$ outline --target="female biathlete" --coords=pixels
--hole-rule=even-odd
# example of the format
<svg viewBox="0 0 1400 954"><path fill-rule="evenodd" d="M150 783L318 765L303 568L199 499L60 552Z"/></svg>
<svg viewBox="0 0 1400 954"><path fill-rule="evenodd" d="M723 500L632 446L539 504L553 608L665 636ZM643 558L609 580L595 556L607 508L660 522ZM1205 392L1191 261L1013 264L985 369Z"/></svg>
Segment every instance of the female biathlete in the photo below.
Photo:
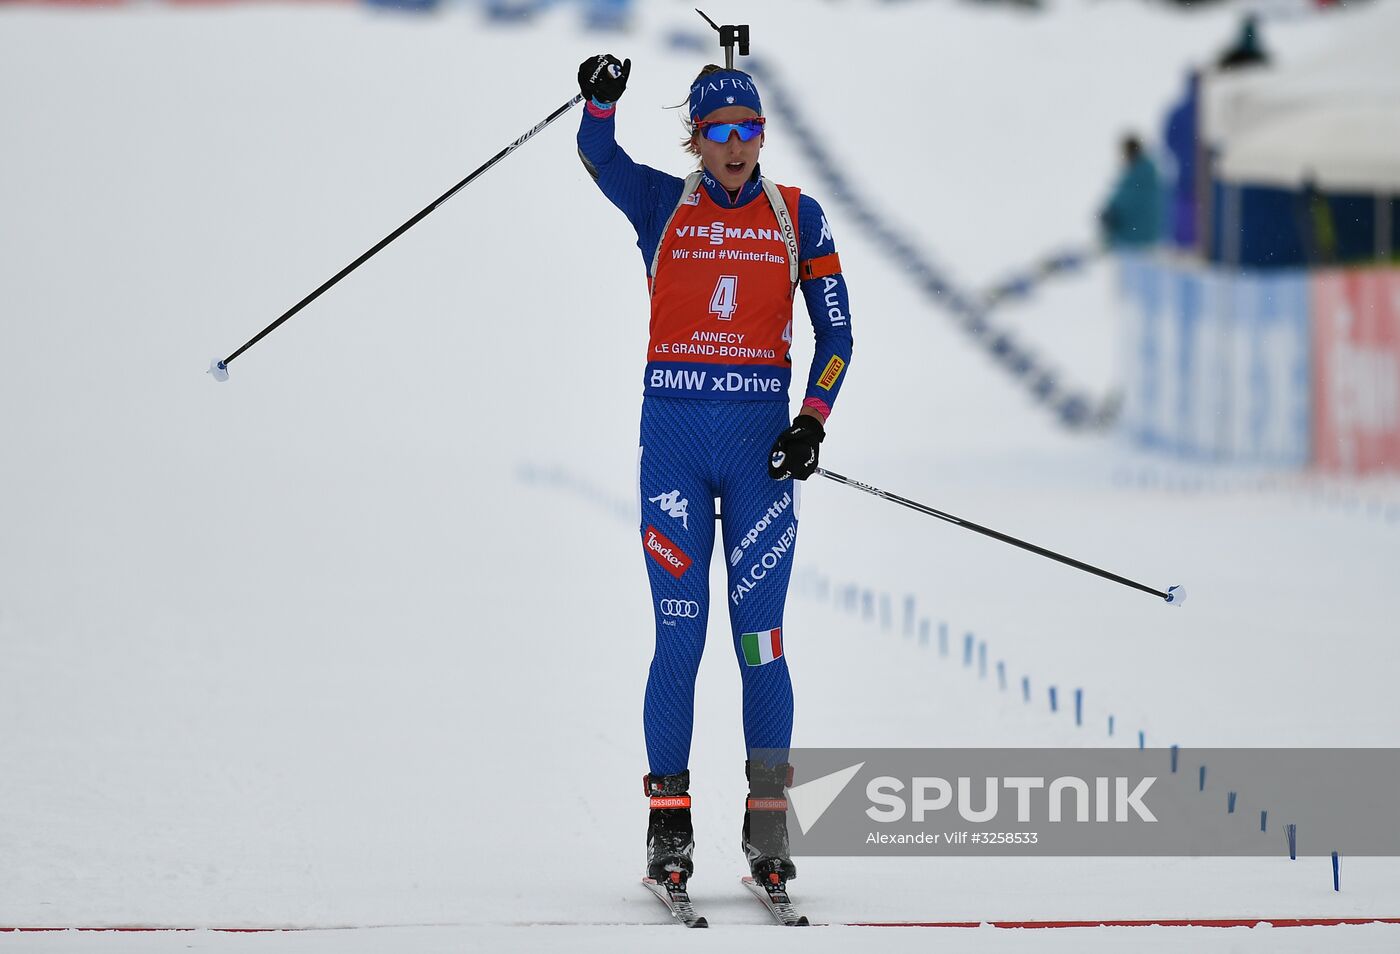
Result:
<svg viewBox="0 0 1400 954"><path fill-rule="evenodd" d="M758 90L749 74L708 65L690 86L687 150L699 158L699 168L684 179L635 163L615 141L616 104L626 87L631 63L601 54L582 63L577 77L586 102L578 137L580 157L603 193L632 222L648 274L651 310L639 453L639 526L655 614L656 642L645 694L644 723L649 769L648 877L682 887L694 870L688 763L692 732L694 687L705 639L709 608L708 577L718 502L728 574L727 603L743 686L743 712L749 792L742 831L743 847L754 879L779 888L796 873L788 851L784 789L791 780L786 756L756 758L755 750L788 751L794 702L783 646L783 615L798 524L799 496L795 483L814 474L825 426L846 374L853 348L847 294L828 224L819 203L795 188L775 185L759 173L765 120ZM815 350L800 413L788 424L793 298L801 287L815 334Z"/></svg>

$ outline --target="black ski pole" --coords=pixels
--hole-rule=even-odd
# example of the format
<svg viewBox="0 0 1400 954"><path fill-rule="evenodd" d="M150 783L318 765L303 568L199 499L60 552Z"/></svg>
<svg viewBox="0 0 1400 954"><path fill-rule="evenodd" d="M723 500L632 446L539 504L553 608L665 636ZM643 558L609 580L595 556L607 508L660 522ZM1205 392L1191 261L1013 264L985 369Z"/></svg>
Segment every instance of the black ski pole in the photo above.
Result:
<svg viewBox="0 0 1400 954"><path fill-rule="evenodd" d="M209 372L218 381L226 381L228 377L227 365L259 341L392 242L479 176L491 168L584 99L581 92L562 105L534 127L506 147L400 226L374 246L321 285L227 357L211 361Z"/></svg>
<svg viewBox="0 0 1400 954"><path fill-rule="evenodd" d="M1079 569L1161 598L1170 605L1179 606L1185 601L1185 588L1178 585L1169 586L1166 591L1160 591L1126 578L986 527L971 522L895 494L849 478L826 469L818 468L816 473L835 481L912 509Z"/></svg>

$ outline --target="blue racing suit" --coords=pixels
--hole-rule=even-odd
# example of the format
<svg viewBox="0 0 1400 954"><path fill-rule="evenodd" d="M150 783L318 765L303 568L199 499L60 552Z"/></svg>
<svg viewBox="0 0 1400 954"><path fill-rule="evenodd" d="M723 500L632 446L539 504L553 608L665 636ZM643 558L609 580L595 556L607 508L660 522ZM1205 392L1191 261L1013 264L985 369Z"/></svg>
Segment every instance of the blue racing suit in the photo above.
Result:
<svg viewBox="0 0 1400 954"><path fill-rule="evenodd" d="M586 104L578 136L579 155L604 194L632 223L652 279L652 333L645 376L638 464L639 524L655 615L655 648L645 695L644 724L651 775L673 775L688 768L693 721L694 685L705 640L710 605L708 575L718 512L728 579L726 594L735 650L743 681L743 715L746 749L787 749L792 735L793 697L783 644L783 614L797 534L800 494L793 480L774 481L767 475L768 451L787 425L793 288L778 217L756 173L734 198L703 171L696 192L683 197L685 180L634 162L615 141L615 108ZM782 197L797 231L799 282L815 334L815 351L803 404L829 416L853 350L848 299L826 218L815 199L782 186Z"/></svg>

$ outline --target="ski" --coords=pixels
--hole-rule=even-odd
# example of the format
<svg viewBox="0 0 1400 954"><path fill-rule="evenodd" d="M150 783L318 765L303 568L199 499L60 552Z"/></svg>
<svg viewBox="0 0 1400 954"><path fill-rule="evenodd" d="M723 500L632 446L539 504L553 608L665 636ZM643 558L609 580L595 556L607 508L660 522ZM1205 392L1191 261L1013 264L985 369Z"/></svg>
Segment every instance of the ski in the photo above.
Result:
<svg viewBox="0 0 1400 954"><path fill-rule="evenodd" d="M763 903L778 924L785 926L809 926L810 922L806 916L797 913L786 891L784 882L761 884L751 876L746 875L741 878L742 883L757 898Z"/></svg>
<svg viewBox="0 0 1400 954"><path fill-rule="evenodd" d="M680 923L688 928L708 928L708 921L694 910L684 883L660 883L649 877L642 877L642 885L664 904L672 916Z"/></svg>

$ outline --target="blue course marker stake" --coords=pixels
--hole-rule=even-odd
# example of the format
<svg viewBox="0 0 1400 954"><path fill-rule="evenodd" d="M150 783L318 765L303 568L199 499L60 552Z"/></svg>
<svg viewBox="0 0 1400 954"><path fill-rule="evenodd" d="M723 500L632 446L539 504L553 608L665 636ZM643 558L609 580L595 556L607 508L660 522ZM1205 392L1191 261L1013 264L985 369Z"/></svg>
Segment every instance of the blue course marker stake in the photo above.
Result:
<svg viewBox="0 0 1400 954"><path fill-rule="evenodd" d="M1077 726L1082 726L1082 714L1083 692L1082 688L1076 688L1074 691L1075 721Z"/></svg>
<svg viewBox="0 0 1400 954"><path fill-rule="evenodd" d="M1231 814L1235 813L1237 798L1237 792L1231 791L1227 793L1227 813Z"/></svg>
<svg viewBox="0 0 1400 954"><path fill-rule="evenodd" d="M1296 860L1297 856L1297 824L1290 823L1285 826L1285 831L1289 847L1289 852L1290 860Z"/></svg>
<svg viewBox="0 0 1400 954"><path fill-rule="evenodd" d="M890 630L892 626L892 616L891 599L890 594L880 594L879 603L879 608L880 622L882 629Z"/></svg>
<svg viewBox="0 0 1400 954"><path fill-rule="evenodd" d="M1115 718L1111 713L1108 717L1108 736L1114 736Z"/></svg>
<svg viewBox="0 0 1400 954"><path fill-rule="evenodd" d="M1340 856L1338 852L1334 850L1331 854L1334 891L1340 892L1339 880Z"/></svg>
<svg viewBox="0 0 1400 954"><path fill-rule="evenodd" d="M1007 686L1006 679L1006 670L1004 661L998 661L996 666L998 679L999 689L1004 692Z"/></svg>
<svg viewBox="0 0 1400 954"><path fill-rule="evenodd" d="M904 608L903 631L905 636L911 636L914 631L915 607L915 598L912 594L906 596L904 600Z"/></svg>
<svg viewBox="0 0 1400 954"><path fill-rule="evenodd" d="M1261 810L1260 815L1260 832L1267 832L1267 810Z"/></svg>
<svg viewBox="0 0 1400 954"><path fill-rule="evenodd" d="M929 642L930 621L926 619L920 620L919 631L919 646L927 646Z"/></svg>
<svg viewBox="0 0 1400 954"><path fill-rule="evenodd" d="M972 633L966 633L964 640L964 667L971 666L973 658L974 636Z"/></svg>
<svg viewBox="0 0 1400 954"><path fill-rule="evenodd" d="M941 657L947 657L949 653L948 636L948 625L944 622L940 622L939 627L939 652Z"/></svg>
<svg viewBox="0 0 1400 954"><path fill-rule="evenodd" d="M867 590L861 593L861 610L863 619L870 620L874 614L874 595L871 591Z"/></svg>
<svg viewBox="0 0 1400 954"><path fill-rule="evenodd" d="M1204 791L1206 775L1206 765L1201 765L1199 769L1199 776L1198 791Z"/></svg>
<svg viewBox="0 0 1400 954"><path fill-rule="evenodd" d="M1138 735L1138 747L1140 750L1145 749L1145 733L1143 730L1139 730Z"/></svg>
<svg viewBox="0 0 1400 954"><path fill-rule="evenodd" d="M987 673L987 651L985 642L979 642L977 646L979 678L985 678Z"/></svg>
<svg viewBox="0 0 1400 954"><path fill-rule="evenodd" d="M1029 703L1031 698L1030 687L1030 681L1028 675L1022 678L1022 684L1023 698L1025 702Z"/></svg>
<svg viewBox="0 0 1400 954"><path fill-rule="evenodd" d="M1057 712L1057 690L1055 686L1049 686L1049 703L1051 712Z"/></svg>
<svg viewBox="0 0 1400 954"><path fill-rule="evenodd" d="M1170 749L1170 757L1171 771L1174 775L1177 771L1178 763L1179 746L1174 744Z"/></svg>

